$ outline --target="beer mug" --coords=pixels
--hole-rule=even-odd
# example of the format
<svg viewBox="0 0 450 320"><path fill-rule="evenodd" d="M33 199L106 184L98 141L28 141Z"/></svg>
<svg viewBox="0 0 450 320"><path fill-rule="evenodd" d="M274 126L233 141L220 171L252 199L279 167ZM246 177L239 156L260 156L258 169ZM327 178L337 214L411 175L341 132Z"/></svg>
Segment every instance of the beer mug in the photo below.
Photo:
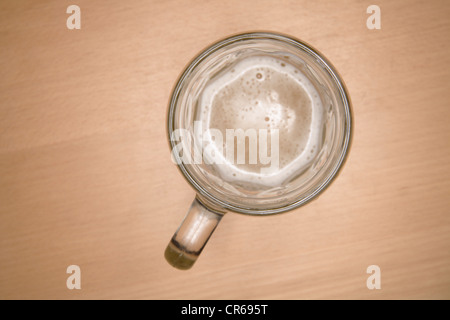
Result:
<svg viewBox="0 0 450 320"><path fill-rule="evenodd" d="M190 185L196 190L196 196L186 216L168 244L165 253L166 260L177 269L189 269L194 264L217 225L227 212L259 216L282 213L299 207L316 198L334 179L345 161L351 141L352 120L350 99L342 79L328 60L310 45L285 35L263 32L256 32L231 36L208 47L189 64L181 75L173 90L168 111L168 134L173 160Z"/></svg>

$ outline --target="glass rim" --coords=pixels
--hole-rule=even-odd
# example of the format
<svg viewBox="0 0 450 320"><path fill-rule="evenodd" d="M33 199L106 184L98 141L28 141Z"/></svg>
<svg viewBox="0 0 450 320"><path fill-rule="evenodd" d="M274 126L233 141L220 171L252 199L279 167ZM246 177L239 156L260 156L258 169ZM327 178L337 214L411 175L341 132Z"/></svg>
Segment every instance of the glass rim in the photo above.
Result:
<svg viewBox="0 0 450 320"><path fill-rule="evenodd" d="M318 197L331 183L338 175L346 160L351 145L353 120L351 104L350 98L344 82L339 74L331 63L317 50L307 43L284 34L264 31L265 32L253 32L241 33L229 36L212 44L203 50L192 60L188 64L179 77L172 91L169 105L167 127L169 145L172 151L174 146L171 137L174 127L175 111L180 92L188 75L206 58L212 53L218 50L236 42L246 40L275 40L290 44L314 57L321 62L322 66L328 73L331 79L339 90L339 95L344 107L345 117L344 137L342 147L340 151L338 159L326 177L309 195L289 204L275 208L265 209L254 209L237 206L217 198L213 195L194 178L182 161L178 162L177 166L187 181L196 191L200 195L216 206L237 213L252 215L271 215L286 212L304 205Z"/></svg>

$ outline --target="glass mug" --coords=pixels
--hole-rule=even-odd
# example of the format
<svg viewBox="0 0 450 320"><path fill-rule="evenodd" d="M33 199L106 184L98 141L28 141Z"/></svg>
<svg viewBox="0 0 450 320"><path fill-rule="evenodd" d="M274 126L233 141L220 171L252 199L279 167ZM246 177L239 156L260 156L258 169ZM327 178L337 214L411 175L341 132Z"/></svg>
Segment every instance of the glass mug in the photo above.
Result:
<svg viewBox="0 0 450 320"><path fill-rule="evenodd" d="M168 132L170 145L172 149L172 157L186 179L197 192L196 196L186 216L166 248L165 257L170 264L179 269L189 269L194 264L211 235L226 212L231 212L261 216L285 212L301 206L315 198L329 185L345 161L351 140L352 116L349 96L342 80L330 62L308 44L284 35L264 32L256 32L232 36L212 45L199 54L185 69L173 90L168 111ZM314 157L307 166L279 184L266 186L250 181L230 181L221 170L217 170L217 165L209 164L205 161L185 161L196 157L195 152L203 152L203 141L196 141L195 122L200 120L200 98L209 83L224 73L234 72L234 68L239 62L252 57L275 58L279 61L284 61L306 76L320 99L323 108L319 143ZM276 178L276 171L270 175ZM181 132L185 135L183 140Z"/></svg>

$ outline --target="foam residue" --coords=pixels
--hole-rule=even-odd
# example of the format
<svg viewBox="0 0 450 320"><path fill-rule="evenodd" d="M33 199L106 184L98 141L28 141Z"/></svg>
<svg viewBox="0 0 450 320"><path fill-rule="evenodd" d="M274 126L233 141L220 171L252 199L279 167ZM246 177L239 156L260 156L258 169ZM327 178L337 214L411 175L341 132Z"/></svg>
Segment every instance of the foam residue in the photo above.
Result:
<svg viewBox="0 0 450 320"><path fill-rule="evenodd" d="M200 97L199 102L202 126L205 131L202 138L219 152L223 152L221 164L216 164L218 170L224 180L231 182L238 181L255 182L270 187L276 187L310 164L318 152L323 124L323 106L317 91L308 78L298 69L285 61L266 56L257 56L244 59L235 64L231 70L212 80L208 83ZM246 158L246 164L240 164L226 159L226 129L255 129L257 133L261 129L267 129L268 135L275 129L279 129L279 161L278 170L261 170L271 166L271 164L249 163L249 155L248 140L245 147ZM224 141L216 141L207 131L212 128L220 130L224 136ZM235 142L234 147L235 158L238 146ZM271 150L271 142L269 138L268 150Z"/></svg>

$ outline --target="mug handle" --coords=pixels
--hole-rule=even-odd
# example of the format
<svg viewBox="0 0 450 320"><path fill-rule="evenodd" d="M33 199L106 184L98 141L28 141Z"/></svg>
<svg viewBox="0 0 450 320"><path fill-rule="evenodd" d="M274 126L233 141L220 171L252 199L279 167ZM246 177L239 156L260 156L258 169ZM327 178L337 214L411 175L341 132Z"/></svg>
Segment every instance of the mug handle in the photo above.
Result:
<svg viewBox="0 0 450 320"><path fill-rule="evenodd" d="M187 214L178 229L173 236L165 251L165 259L174 267L182 270L186 270L191 268L197 259L215 229L225 213L218 210L214 210L200 201L198 195L194 200Z"/></svg>

